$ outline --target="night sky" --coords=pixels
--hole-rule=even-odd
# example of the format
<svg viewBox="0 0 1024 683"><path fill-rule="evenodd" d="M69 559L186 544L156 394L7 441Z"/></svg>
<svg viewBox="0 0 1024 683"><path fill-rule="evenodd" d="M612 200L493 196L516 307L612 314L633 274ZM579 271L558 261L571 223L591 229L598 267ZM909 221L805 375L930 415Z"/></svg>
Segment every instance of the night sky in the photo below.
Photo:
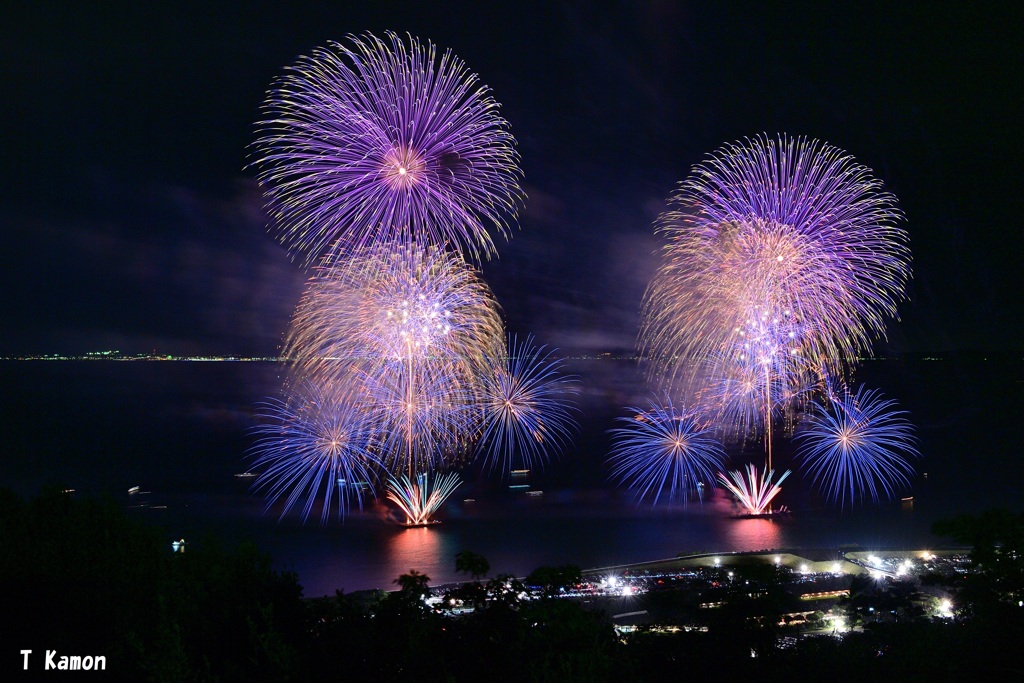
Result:
<svg viewBox="0 0 1024 683"><path fill-rule="evenodd" d="M974 8L968 3L884 3L818 7L622 1L593 8L587 3L400 3L382 2L201 3L6 3L0 11L3 159L0 165L0 296L0 355L117 349L129 353L273 355L277 351L306 276L269 234L253 172L245 169L260 104L272 79L301 54L351 33L405 31L454 51L492 90L519 144L528 199L516 234L483 269L504 310L508 327L572 354L633 349L643 289L655 266L652 223L690 167L723 143L764 132L818 137L848 151L886 183L905 211L914 259L910 295L880 352L1020 349L1024 318L1018 283L1024 262L1018 237L1024 209L1021 157L1024 150L1024 12Z"/></svg>

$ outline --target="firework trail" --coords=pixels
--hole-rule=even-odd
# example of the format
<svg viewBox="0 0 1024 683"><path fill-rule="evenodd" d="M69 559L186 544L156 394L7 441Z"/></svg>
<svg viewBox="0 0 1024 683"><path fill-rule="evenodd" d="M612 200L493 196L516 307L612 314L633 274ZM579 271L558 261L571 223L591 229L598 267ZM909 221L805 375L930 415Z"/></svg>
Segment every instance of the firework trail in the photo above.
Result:
<svg viewBox="0 0 1024 683"><path fill-rule="evenodd" d="M281 519L301 501L304 520L309 517L322 494L321 523L327 523L332 504L336 504L338 516L343 516L353 502L362 507L363 487L372 488L378 463L371 447L371 432L359 408L348 402L330 385L306 382L286 400L271 400L261 406L259 413L262 422L253 429L256 438L250 453L255 466L264 469L254 484L254 489L266 491L268 509L279 500L284 501Z"/></svg>
<svg viewBox="0 0 1024 683"><path fill-rule="evenodd" d="M481 410L478 404L477 378L462 373L464 367L455 362L444 368L435 360L429 364L398 365L379 367L361 378L359 387L365 398L363 410L372 428L375 443L380 450L379 458L385 469L393 473L404 472L411 477L414 473L456 465L468 454L472 437L479 423Z"/></svg>
<svg viewBox="0 0 1024 683"><path fill-rule="evenodd" d="M303 57L272 85L263 108L264 118L257 125L254 166L284 246L310 263L325 254L413 238L436 245L451 244L477 263L496 252L489 228L507 238L524 196L519 184L521 174L515 143L488 90L449 50L439 56L436 46L389 32L384 40L369 34L314 50L311 57Z"/></svg>
<svg viewBox="0 0 1024 683"><path fill-rule="evenodd" d="M807 358L799 344L800 327L785 313L773 318L755 312L737 331L737 341L734 347L706 359L702 365L696 392L701 403L713 415L726 436L741 440L768 430L774 422L781 421L784 426L791 426L796 414L822 380L822 371Z"/></svg>
<svg viewBox="0 0 1024 683"><path fill-rule="evenodd" d="M406 525L411 526L426 525L432 522L431 517L460 484L459 477L453 473L437 475L433 480L424 472L412 479L404 475L396 479L389 479L387 486L387 498L396 504L406 516Z"/></svg>
<svg viewBox="0 0 1024 683"><path fill-rule="evenodd" d="M750 317L791 320L792 344L817 365L834 372L885 333L884 320L897 317L896 307L911 273L907 234L898 224L902 217L894 196L881 190L881 183L843 151L819 141L783 136L773 139L765 136L723 146L695 168L670 201L674 208L660 217L656 228L669 238L661 265L645 296L640 349L652 358L652 378L668 382L685 374L687 365L735 348Z"/></svg>
<svg viewBox="0 0 1024 683"><path fill-rule="evenodd" d="M575 379L561 374L561 364L545 347L535 348L531 337L521 344L514 335L509 339L507 352L503 358L492 360L493 366L483 381L481 399L483 426L479 446L487 468L491 470L498 468L505 472L517 467L532 469L547 462L555 449L564 449L571 440L576 424L572 414L573 406L566 397L575 391Z"/></svg>
<svg viewBox="0 0 1024 683"><path fill-rule="evenodd" d="M723 467L726 456L718 442L714 439L712 426L698 418L696 412L676 409L667 397L664 407L651 400L649 409L633 407L628 408L633 417L621 417L616 420L625 426L610 430L614 441L609 459L612 478L635 490L638 501L652 494L655 504L667 486L670 499L680 495L685 496L692 490L701 495L705 479L713 488L715 484L715 472Z"/></svg>
<svg viewBox="0 0 1024 683"><path fill-rule="evenodd" d="M845 388L838 396L830 391L827 406L818 406L808 415L805 426L796 435L802 467L808 471L829 501L842 507L868 497L877 502L881 496L894 497L898 487L909 486L913 470L907 457L919 457L912 425L893 400L884 399L879 392L861 387L854 394Z"/></svg>
<svg viewBox="0 0 1024 683"><path fill-rule="evenodd" d="M774 471L766 467L760 474L754 464L747 464L745 471L730 471L727 476L721 473L718 474L719 481L725 488L734 494L742 507L746 510L746 514L755 515L763 515L770 512L769 504L781 490L780 484L791 474L788 470L781 475L777 481L773 484Z"/></svg>

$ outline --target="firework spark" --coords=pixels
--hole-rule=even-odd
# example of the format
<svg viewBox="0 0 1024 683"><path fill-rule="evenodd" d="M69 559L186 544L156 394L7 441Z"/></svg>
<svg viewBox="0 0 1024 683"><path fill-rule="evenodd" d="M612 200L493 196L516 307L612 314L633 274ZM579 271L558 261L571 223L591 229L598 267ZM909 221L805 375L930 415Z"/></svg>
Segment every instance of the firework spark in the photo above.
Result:
<svg viewBox="0 0 1024 683"><path fill-rule="evenodd" d="M781 475L777 481L773 484L774 471L766 467L760 474L754 465L747 464L745 471L732 471L726 475L719 472L718 477L721 484L734 495L747 514L754 515L763 515L770 512L769 505L781 490L780 484L791 474L788 470Z"/></svg>
<svg viewBox="0 0 1024 683"><path fill-rule="evenodd" d="M422 473L412 479L403 475L396 479L389 479L387 486L387 498L396 504L406 516L406 525L413 526L430 524L432 516L461 483L458 476L453 473L437 475L431 480L429 475Z"/></svg>
<svg viewBox="0 0 1024 683"><path fill-rule="evenodd" d="M830 392L828 406L818 406L808 416L806 427L797 433L796 438L800 446L798 453L804 468L810 472L828 500L843 506L868 497L877 502L881 496L894 497L898 486L908 486L913 472L908 457L921 457L916 448L912 424L905 418L906 412L897 409L896 401L884 399L879 392L860 387L854 394L845 388L838 397Z"/></svg>
<svg viewBox="0 0 1024 683"><path fill-rule="evenodd" d="M368 435L368 444L383 475L417 481L417 473L442 470L466 462L481 428L483 388L492 369L492 361L505 348L503 328L495 299L476 271L456 255L436 247L408 243L364 249L322 266L312 277L295 314L283 353L291 362L291 377L336 387L359 414Z"/></svg>
<svg viewBox="0 0 1024 683"><path fill-rule="evenodd" d="M271 86L258 127L254 166L284 244L310 263L326 253L413 238L424 243L455 245L477 263L496 252L489 227L506 239L524 196L519 185L521 174L515 143L488 89L448 50L439 56L435 45L389 32L384 40L369 34L314 50L311 57L303 57Z"/></svg>
<svg viewBox="0 0 1024 683"><path fill-rule="evenodd" d="M617 418L624 426L610 430L615 443L609 456L612 477L635 490L637 499L642 499L652 493L655 504L667 486L670 498L696 491L700 496L705 479L713 488L715 484L715 472L724 466L725 453L712 435L712 427L697 417L696 412L676 409L668 398L663 406L651 400L649 409L633 407L628 409L634 416Z"/></svg>
<svg viewBox="0 0 1024 683"><path fill-rule="evenodd" d="M868 171L839 149L818 141L778 136L725 145L695 168L670 201L676 207L659 217L658 230L669 237L662 264L645 296L641 349L652 358L652 377L677 380L689 363L717 356L742 344L741 334L751 316L793 321L791 344L816 364L833 371L865 349L875 337L885 337L884 320L894 316L910 274L910 255L895 198Z"/></svg>
<svg viewBox="0 0 1024 683"><path fill-rule="evenodd" d="M469 441L480 419L476 388L476 379L463 374L464 367L455 362L444 368L436 358L429 364L398 365L378 367L361 378L359 388L365 397L363 408L370 421L383 465L388 471L412 473L454 465L469 451Z"/></svg>
<svg viewBox="0 0 1024 683"><path fill-rule="evenodd" d="M487 467L492 470L499 466L505 472L517 467L532 469L545 463L556 449L564 449L571 440L576 425L572 415L572 404L566 401L566 396L574 391L575 379L566 377L561 372L561 364L545 347L535 348L530 337L522 344L513 336L509 341L505 358L493 360L493 367L483 381L481 400L484 424L479 444Z"/></svg>
<svg viewBox="0 0 1024 683"><path fill-rule="evenodd" d="M302 500L303 519L308 519L321 496L321 523L326 523L335 497L338 515L343 516L353 502L361 507L364 487L371 489L377 462L370 448L371 433L358 408L345 400L333 387L305 381L287 400L271 400L261 406L260 415L263 421L253 429L257 437L251 449L255 467L263 470L254 484L254 489L266 491L268 509L279 500L284 501L281 519Z"/></svg>
<svg viewBox="0 0 1024 683"><path fill-rule="evenodd" d="M402 368L449 367L453 359L472 367L477 374L487 367L487 359L504 346L504 333L496 300L475 270L455 255L438 248L412 245L388 245L358 252L343 261L321 268L310 281L295 313L283 353L302 374L331 379L348 376L355 365L362 373L401 372Z"/></svg>
<svg viewBox="0 0 1024 683"><path fill-rule="evenodd" d="M788 311L771 318L766 312L755 311L736 332L738 339L734 347L705 360L700 380L703 384L697 394L706 408L715 415L723 433L743 439L766 431L777 421L782 421L784 428L791 425L797 412L821 380L821 372L806 356L799 344L800 328Z"/></svg>

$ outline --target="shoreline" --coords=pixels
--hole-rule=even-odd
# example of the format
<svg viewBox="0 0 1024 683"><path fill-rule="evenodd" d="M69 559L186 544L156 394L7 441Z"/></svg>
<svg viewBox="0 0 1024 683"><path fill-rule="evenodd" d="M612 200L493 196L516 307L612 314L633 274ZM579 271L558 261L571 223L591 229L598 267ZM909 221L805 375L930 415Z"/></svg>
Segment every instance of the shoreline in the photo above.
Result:
<svg viewBox="0 0 1024 683"><path fill-rule="evenodd" d="M869 556L877 555L892 558L925 559L929 556L950 556L968 553L972 549L966 546L960 547L945 546L935 549L889 549L881 548L869 551L859 548L796 548L748 551L702 552L676 555L676 557L581 570L584 576L603 574L622 574L637 571L684 569L692 567L721 567L760 563L771 563L808 573L837 573L836 563L841 564L837 572L857 575L871 572L863 565Z"/></svg>

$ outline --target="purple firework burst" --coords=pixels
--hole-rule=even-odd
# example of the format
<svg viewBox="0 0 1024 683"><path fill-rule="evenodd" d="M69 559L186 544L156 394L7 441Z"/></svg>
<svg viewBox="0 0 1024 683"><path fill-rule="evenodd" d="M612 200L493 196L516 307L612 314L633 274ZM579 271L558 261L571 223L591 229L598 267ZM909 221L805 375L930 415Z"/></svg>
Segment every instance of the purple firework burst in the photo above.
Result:
<svg viewBox="0 0 1024 683"><path fill-rule="evenodd" d="M394 475L404 474L412 480L419 471L447 468L469 454L480 425L482 386L505 342L497 303L475 270L454 254L437 247L401 244L368 248L316 271L298 307L282 354L292 362L292 376L337 387L361 413L371 435L372 448L383 469Z"/></svg>
<svg viewBox="0 0 1024 683"><path fill-rule="evenodd" d="M311 279L295 313L282 355L292 360L300 375L315 375L325 380L351 379L353 367L363 375L393 372L420 372L435 367L445 374L455 363L478 375L491 366L488 361L505 345L498 304L478 273L455 255L438 248L409 245L384 246L360 251L341 262L320 269Z"/></svg>
<svg viewBox="0 0 1024 683"><path fill-rule="evenodd" d="M842 506L868 497L877 502L882 494L891 499L899 486L908 486L913 472L908 457L919 457L912 425L893 400L884 399L879 392L861 387L854 394L845 389L838 397L830 394L828 406L819 406L809 414L805 427L796 434L802 466L809 471L827 499Z"/></svg>
<svg viewBox="0 0 1024 683"><path fill-rule="evenodd" d="M576 424L572 414L573 405L565 399L574 391L575 379L562 375L560 362L545 347L535 348L530 337L522 344L513 336L509 341L506 358L493 360L494 366L482 383L481 407L483 412L483 430L479 443L487 467L492 470L499 466L504 472L517 467L532 468L543 465L555 449L563 449L570 441Z"/></svg>
<svg viewBox="0 0 1024 683"><path fill-rule="evenodd" d="M506 238L524 197L519 185L521 174L515 143L488 90L449 50L439 56L436 46L389 32L384 41L370 34L315 50L310 57L303 57L273 84L264 106L264 118L258 125L254 165L284 245L312 262L325 253L410 238L435 244L453 244L477 263L495 253L490 227Z"/></svg>
<svg viewBox="0 0 1024 683"><path fill-rule="evenodd" d="M657 228L669 238L664 259L645 296L641 348L654 359L652 375L661 378L678 377L687 363L697 363L735 348L742 342L740 334L752 316L793 320L793 343L815 365L834 370L869 346L874 337L884 337L886 319L895 315L911 272L907 233L898 224L902 217L894 196L881 190L881 182L845 152L819 141L782 135L775 139L764 136L723 146L693 170L670 201L674 208L660 216Z"/></svg>
<svg viewBox="0 0 1024 683"><path fill-rule="evenodd" d="M694 411L677 410L668 397L664 406L651 400L649 409L633 407L627 409L634 415L616 419L625 426L610 430L614 443L608 459L611 469L611 477L635 490L637 500L652 494L654 504L667 486L670 499L694 491L701 495L705 480L710 486L715 487L715 473L723 467L726 456L719 443L714 439L712 426L701 420Z"/></svg>

